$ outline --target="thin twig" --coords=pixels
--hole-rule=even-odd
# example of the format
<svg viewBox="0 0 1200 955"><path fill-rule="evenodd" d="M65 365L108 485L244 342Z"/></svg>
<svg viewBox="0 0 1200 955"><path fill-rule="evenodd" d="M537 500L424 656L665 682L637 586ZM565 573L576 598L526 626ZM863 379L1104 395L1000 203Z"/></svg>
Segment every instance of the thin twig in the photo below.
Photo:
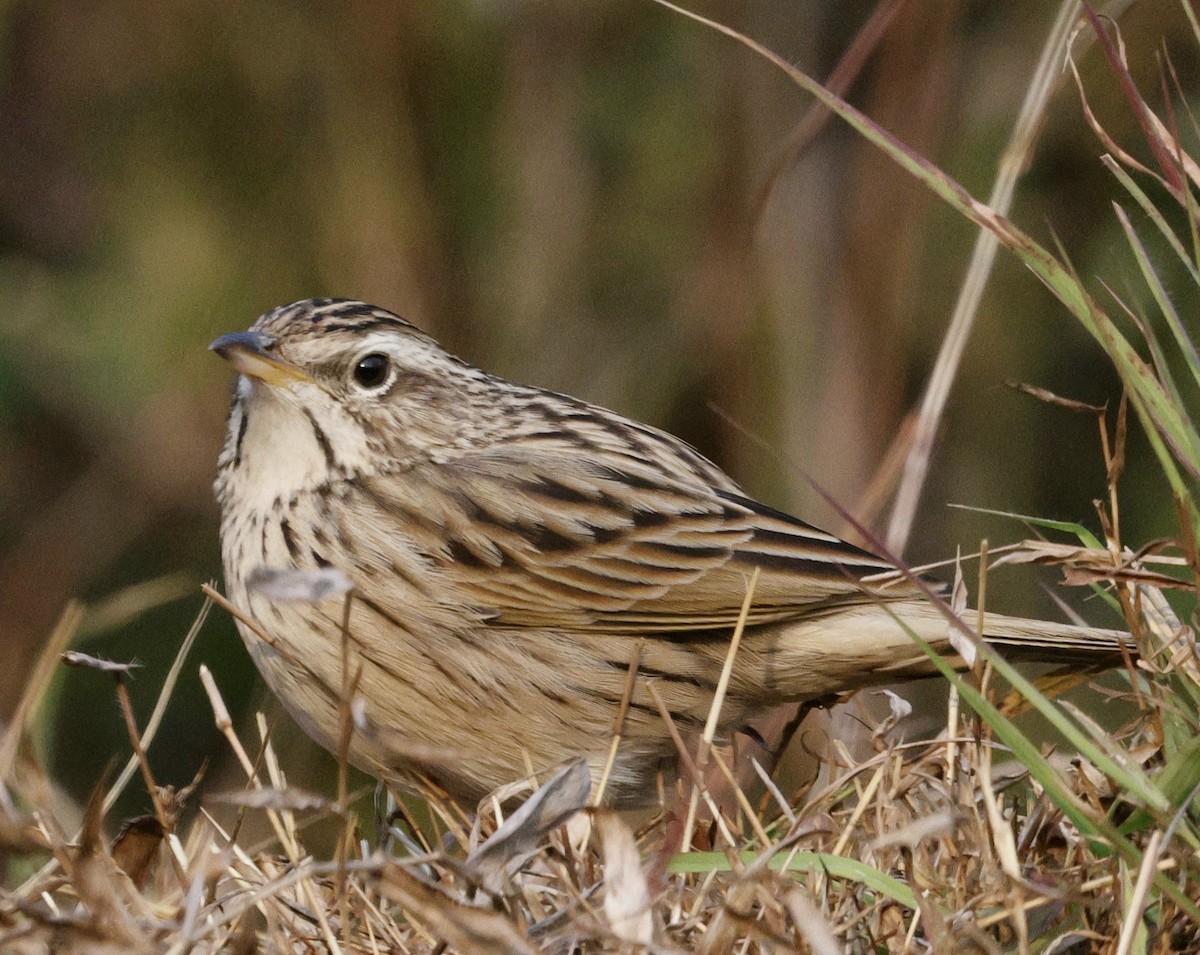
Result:
<svg viewBox="0 0 1200 955"><path fill-rule="evenodd" d="M622 737L624 725L632 698L645 641L640 639L635 645L627 669L627 677L618 711L614 721L612 737L606 760L593 800L593 805L597 806L601 805Z"/></svg>
<svg viewBox="0 0 1200 955"><path fill-rule="evenodd" d="M703 776L716 732L736 657L746 625L760 573L760 568L755 566L750 576L739 615L710 707L696 762L697 776ZM692 832L694 827L700 792L700 787L694 787L691 792L688 811L684 825L684 840L680 852L689 852Z"/></svg>

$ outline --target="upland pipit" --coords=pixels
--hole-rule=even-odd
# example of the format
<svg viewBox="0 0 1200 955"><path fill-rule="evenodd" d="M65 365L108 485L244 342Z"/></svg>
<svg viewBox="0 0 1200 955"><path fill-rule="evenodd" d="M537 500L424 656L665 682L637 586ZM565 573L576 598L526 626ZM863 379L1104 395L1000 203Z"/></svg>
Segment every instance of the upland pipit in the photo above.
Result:
<svg viewBox="0 0 1200 955"><path fill-rule="evenodd" d="M348 629L352 666L362 670L357 690L373 722L412 744L398 747L377 736L355 735L350 758L368 771L391 779L417 770L460 797L473 799L502 784L583 754L597 767L604 761L634 648L641 643L640 667L608 793L621 806L652 798L656 773L674 763L674 747L644 683L652 678L680 728L699 728L706 717L753 568L760 572L720 719L728 731L774 703L835 696L868 685L929 673L930 665L896 617L937 647L947 649L950 624L913 581L895 573L889 562L750 498L719 468L669 434L581 400L497 378L450 355L417 328L388 311L359 302L323 299L299 302L264 314L247 332L220 337L210 346L240 372L216 485L228 597L256 626L238 625L256 663L294 718L323 745L335 750L342 704L343 596L316 602L284 600L252 582L265 571L339 569L352 583ZM1119 633L989 615L986 637L1015 657L1078 662L1116 657Z"/></svg>

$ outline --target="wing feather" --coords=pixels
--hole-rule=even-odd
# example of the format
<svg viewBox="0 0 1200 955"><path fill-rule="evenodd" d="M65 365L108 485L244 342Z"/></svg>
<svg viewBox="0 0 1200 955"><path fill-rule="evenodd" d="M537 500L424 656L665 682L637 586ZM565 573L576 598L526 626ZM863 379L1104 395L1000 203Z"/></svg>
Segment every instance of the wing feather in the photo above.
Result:
<svg viewBox="0 0 1200 955"><path fill-rule="evenodd" d="M715 489L690 474L675 477L639 458L607 458L599 465L585 456L511 444L434 465L417 466L401 475L360 478L352 486L361 506L350 509L369 524L371 511L407 529L397 547L420 548L429 566L431 585L445 603L474 608L494 626L550 628L581 631L682 633L732 627L739 614L752 568L761 570L749 622L766 623L818 613L827 607L871 599L912 597L915 587L902 581L863 583L891 569L888 562L794 518L746 498L731 485Z"/></svg>

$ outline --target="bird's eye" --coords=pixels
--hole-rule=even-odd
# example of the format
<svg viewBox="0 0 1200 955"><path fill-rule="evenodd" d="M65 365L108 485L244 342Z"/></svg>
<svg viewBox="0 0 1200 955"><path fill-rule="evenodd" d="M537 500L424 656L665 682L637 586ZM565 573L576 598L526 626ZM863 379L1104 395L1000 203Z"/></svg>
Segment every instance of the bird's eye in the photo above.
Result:
<svg viewBox="0 0 1200 955"><path fill-rule="evenodd" d="M356 383L365 388L374 389L379 387L386 383L389 377L390 363L388 356L380 353L371 353L362 358L354 367L353 376Z"/></svg>

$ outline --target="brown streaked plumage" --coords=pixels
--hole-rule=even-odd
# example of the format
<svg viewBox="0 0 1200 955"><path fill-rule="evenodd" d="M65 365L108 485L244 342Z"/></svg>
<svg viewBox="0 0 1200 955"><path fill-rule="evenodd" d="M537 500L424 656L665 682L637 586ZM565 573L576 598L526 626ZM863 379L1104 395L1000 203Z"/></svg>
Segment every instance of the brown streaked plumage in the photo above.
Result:
<svg viewBox="0 0 1200 955"><path fill-rule="evenodd" d="M355 737L351 758L369 772L394 779L416 769L466 799L582 754L598 767L604 759L634 646L642 642L640 674L608 792L619 805L635 804L652 796L656 771L673 763L673 746L643 683L653 676L676 721L698 728L706 716L752 569L761 572L721 718L728 729L776 702L827 697L930 670L893 612L938 647L948 647L948 622L913 583L894 573L889 562L748 498L728 476L676 437L584 401L496 378L453 357L412 325L384 310L358 302L325 299L300 302L264 314L248 332L224 336L210 346L241 371L216 484L228 597L269 639L240 624L246 644L268 683L304 728L326 747L335 747L340 709L342 598L316 603L282 602L250 583L257 570L339 568L351 581L351 650L363 669L358 691L372 720L413 745L400 748L378 738ZM1083 660L1116 655L1120 633L989 616L987 637L1021 658Z"/></svg>

